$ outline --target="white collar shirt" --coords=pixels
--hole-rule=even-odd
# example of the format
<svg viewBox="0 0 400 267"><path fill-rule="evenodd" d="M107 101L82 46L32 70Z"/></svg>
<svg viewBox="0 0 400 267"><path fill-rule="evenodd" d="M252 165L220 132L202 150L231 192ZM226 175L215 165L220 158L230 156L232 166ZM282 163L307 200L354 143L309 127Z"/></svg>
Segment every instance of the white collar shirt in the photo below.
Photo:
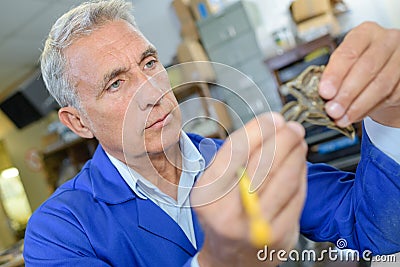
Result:
<svg viewBox="0 0 400 267"><path fill-rule="evenodd" d="M153 184L124 163L107 153L106 153L112 163L125 181L139 198L151 200L170 216L181 228L196 249L196 241L191 211L189 194L196 180L203 172L205 165L205 161L204 159L187 135L182 130L179 142L182 155L182 171L179 183L177 198L176 200L164 193Z"/></svg>

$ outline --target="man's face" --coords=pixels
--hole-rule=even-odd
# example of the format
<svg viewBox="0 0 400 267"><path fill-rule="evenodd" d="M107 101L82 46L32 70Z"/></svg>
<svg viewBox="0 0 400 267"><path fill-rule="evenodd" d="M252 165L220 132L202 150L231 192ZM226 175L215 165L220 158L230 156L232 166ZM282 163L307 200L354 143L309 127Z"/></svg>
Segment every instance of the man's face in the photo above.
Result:
<svg viewBox="0 0 400 267"><path fill-rule="evenodd" d="M155 48L135 28L123 21L116 21L107 23L87 36L78 39L64 52L67 59L67 71L78 93L85 114L81 114L83 121L107 152L125 162L124 153L130 158L145 155L149 153L159 153L178 142L181 123L181 116L176 99L172 93L167 73L159 61Z"/></svg>

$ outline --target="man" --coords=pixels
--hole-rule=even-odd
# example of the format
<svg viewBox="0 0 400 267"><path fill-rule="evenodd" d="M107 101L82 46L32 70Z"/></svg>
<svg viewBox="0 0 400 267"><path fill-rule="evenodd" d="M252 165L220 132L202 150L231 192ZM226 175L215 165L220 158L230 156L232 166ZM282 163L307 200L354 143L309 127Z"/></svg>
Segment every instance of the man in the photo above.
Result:
<svg viewBox="0 0 400 267"><path fill-rule="evenodd" d="M326 111L343 126L369 115L368 127L363 139L362 156L356 177L322 164L310 164L305 161L306 147L303 128L297 123L284 121L278 114L266 114L258 117L230 136L225 143L183 133L180 127L180 112L170 88L167 76L154 48L136 27L129 4L122 0L111 0L83 4L64 15L53 26L42 54L42 71L47 88L63 107L59 110L59 119L78 135L85 138L97 137L100 144L93 157L76 177L62 186L32 215L26 232L24 256L28 266L276 266L276 258L262 263L256 257L259 248L250 242L249 219L242 205L237 182L239 169L246 167L248 173L260 186L257 190L262 218L270 223L272 232L269 249L288 249L296 242L307 183L309 188L301 220L301 231L310 238L335 242L344 237L351 248L372 250L376 254L400 252L399 236L400 158L396 149L387 148L376 135L383 131L394 136L392 143L399 144L400 112L399 97L400 93L398 65L400 60L399 31L383 29L376 24L366 23L355 29L333 55L324 75L320 94L329 100ZM222 146L216 154L214 148ZM372 134L376 145L371 143Z"/></svg>

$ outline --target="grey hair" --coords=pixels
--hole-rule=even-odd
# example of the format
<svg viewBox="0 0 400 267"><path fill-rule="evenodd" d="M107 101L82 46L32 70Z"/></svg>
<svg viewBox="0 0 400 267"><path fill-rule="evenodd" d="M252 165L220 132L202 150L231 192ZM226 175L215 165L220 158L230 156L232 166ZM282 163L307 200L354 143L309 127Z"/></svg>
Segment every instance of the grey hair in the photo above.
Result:
<svg viewBox="0 0 400 267"><path fill-rule="evenodd" d="M63 52L78 38L89 35L93 31L106 23L111 21L124 20L136 28L135 18L132 14L133 7L131 3L124 0L95 0L90 2L86 2L72 9L59 18L53 26L45 43L41 58L41 68L43 79L47 88L50 93L62 107L71 106L81 110L81 104L75 88L68 76L66 69L66 59Z"/></svg>

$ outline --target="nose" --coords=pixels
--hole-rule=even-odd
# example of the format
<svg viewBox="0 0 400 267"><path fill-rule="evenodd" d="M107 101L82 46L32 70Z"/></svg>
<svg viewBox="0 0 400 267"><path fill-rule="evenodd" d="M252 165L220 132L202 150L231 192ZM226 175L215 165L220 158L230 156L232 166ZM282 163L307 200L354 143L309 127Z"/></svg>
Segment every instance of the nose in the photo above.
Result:
<svg viewBox="0 0 400 267"><path fill-rule="evenodd" d="M142 82L140 87L137 91L134 97L136 102L137 102L138 106L141 110L145 110L149 108L151 108L157 105L159 105L162 100L164 92L162 85L155 78L151 76L143 75L143 82Z"/></svg>

